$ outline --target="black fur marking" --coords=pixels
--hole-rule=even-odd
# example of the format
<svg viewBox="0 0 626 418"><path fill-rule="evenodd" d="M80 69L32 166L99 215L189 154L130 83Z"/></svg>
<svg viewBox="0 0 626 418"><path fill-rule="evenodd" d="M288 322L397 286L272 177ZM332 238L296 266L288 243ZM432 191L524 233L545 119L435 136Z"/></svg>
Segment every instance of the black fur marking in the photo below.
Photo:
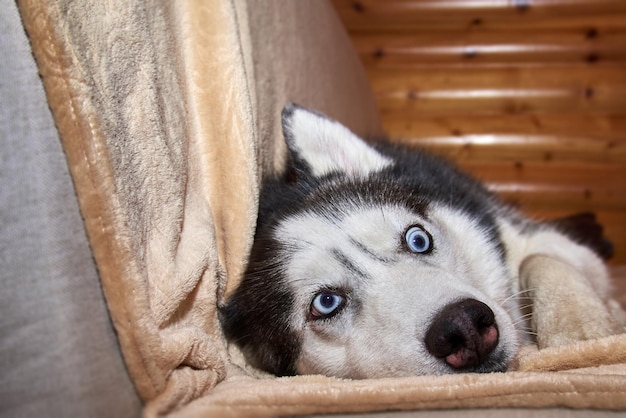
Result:
<svg viewBox="0 0 626 418"><path fill-rule="evenodd" d="M595 214L586 212L552 220L548 223L577 243L587 246L603 259L608 260L614 255L614 244L605 237L602 225L598 223Z"/></svg>
<svg viewBox="0 0 626 418"><path fill-rule="evenodd" d="M380 263L387 264L392 264L397 261L394 258L377 254L361 242L353 238L350 238L350 243L356 247L360 251L370 258Z"/></svg>
<svg viewBox="0 0 626 418"><path fill-rule="evenodd" d="M226 307L221 310L221 320L227 338L240 346L250 363L254 366L281 376L296 375L295 365L300 349L300 338L297 332L291 328L289 319L295 312L293 297L282 279L280 261L274 254L279 254L282 250L276 241L258 239L254 244L250 263L243 284L238 288Z"/></svg>
<svg viewBox="0 0 626 418"><path fill-rule="evenodd" d="M351 261L349 257L338 248L331 249L332 256L348 271L358 278L370 281L372 280L372 277L370 276Z"/></svg>

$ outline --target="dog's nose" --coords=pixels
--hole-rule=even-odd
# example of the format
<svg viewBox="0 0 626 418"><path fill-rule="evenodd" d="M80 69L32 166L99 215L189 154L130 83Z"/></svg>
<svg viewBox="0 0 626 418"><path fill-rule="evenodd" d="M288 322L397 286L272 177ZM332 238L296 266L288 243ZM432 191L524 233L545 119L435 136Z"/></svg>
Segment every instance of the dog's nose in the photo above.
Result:
<svg viewBox="0 0 626 418"><path fill-rule="evenodd" d="M499 335L494 313L486 304L474 299L466 299L447 306L437 315L426 334L425 341L426 348L434 356L443 360L450 366L456 369L470 368L481 364L498 344Z"/></svg>

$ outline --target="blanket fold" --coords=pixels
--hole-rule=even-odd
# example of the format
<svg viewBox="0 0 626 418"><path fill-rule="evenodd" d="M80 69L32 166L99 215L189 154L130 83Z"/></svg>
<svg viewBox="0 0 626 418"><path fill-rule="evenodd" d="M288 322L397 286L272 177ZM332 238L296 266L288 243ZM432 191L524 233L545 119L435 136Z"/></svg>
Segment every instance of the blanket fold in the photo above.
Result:
<svg viewBox="0 0 626 418"><path fill-rule="evenodd" d="M226 54L238 49L236 36L227 37L222 25L232 25L232 5L226 2L211 10L206 19L185 9L185 4L130 4L126 2L21 1L19 6L35 53L68 160L105 293L128 368L144 401L167 393L169 409L190 393L203 393L225 377L225 344L217 322L217 299L228 269L237 277L246 260L230 255L246 253L255 219L256 171L253 143L242 140L251 136L249 101L237 96L246 89L236 88L236 82L245 83L238 53ZM193 75L184 72L196 64L188 50L194 43L184 39L194 17L215 29L213 44L225 49L205 70L215 73L214 82L195 89ZM197 115L198 100L212 100L209 115ZM202 136L207 124L220 135ZM225 160L240 166L239 170L226 170ZM231 91L224 91L222 85L231 85ZM227 74L219 68L233 68Z"/></svg>

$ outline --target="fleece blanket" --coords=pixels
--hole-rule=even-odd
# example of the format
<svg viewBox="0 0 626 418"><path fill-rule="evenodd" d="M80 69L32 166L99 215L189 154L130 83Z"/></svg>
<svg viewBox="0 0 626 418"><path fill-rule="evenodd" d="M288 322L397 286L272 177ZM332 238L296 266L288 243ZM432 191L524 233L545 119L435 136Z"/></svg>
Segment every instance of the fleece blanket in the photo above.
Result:
<svg viewBox="0 0 626 418"><path fill-rule="evenodd" d="M130 374L145 405L145 416L268 416L429 408L507 407L553 407L626 409L626 338L610 321L612 306L582 291L564 301L550 297L560 285L560 274L543 274L564 268L551 260L539 259L529 263L519 275L535 282L535 320L541 346L527 348L520 354L516 371L489 375L468 374L354 381L315 376L275 378L250 369L237 351L223 339L216 310L240 280L254 231L259 181L265 171L281 168L284 152L278 114L289 99L322 110L364 136L381 133L375 109L362 69L329 3L322 1L248 3L243 0L165 2L18 0L19 7L62 140L109 309ZM552 324L577 305L607 319L597 334L585 325L557 331Z"/></svg>

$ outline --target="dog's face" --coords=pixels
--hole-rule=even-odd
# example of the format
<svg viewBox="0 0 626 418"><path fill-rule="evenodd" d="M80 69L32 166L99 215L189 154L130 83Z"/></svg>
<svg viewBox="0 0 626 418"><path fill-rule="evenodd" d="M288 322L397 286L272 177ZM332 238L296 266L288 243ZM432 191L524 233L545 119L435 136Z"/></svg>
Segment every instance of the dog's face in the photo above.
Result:
<svg viewBox="0 0 626 418"><path fill-rule="evenodd" d="M441 373L459 369L482 371L504 370L516 351L517 337L509 311L514 307L506 303L511 293L497 250L488 240L481 238L481 229L466 217L441 208L430 208L426 217L399 206L381 206L350 210L332 223L315 213L304 213L281 222L276 231L276 237L284 246L285 285L295 297L290 321L298 332L302 344L295 366L298 373L319 373L353 378ZM426 337L444 308L463 302L479 312L468 321L485 321L485 330L451 330L459 335L446 336L443 328L431 343ZM471 353L438 352L437 339L463 339L468 334L485 332L473 344L495 344L493 349L478 354L476 361L460 358ZM469 315L459 309L450 314L448 327L454 327L455 316ZM483 302L488 308L484 307L470 300ZM456 343L443 341L443 345Z"/></svg>
<svg viewBox="0 0 626 418"><path fill-rule="evenodd" d="M306 169L309 185L293 185L304 202L293 202L293 208L282 211L265 224L261 219L247 276L225 310L226 333L239 343L253 364L277 374L318 374L355 378L449 373L456 371L504 371L517 352L519 311L514 294L516 290L506 269L496 227L488 219L446 204L445 199L434 200L390 175L395 160L367 145L338 123L301 108L291 107L284 112L285 137L295 157Z"/></svg>

